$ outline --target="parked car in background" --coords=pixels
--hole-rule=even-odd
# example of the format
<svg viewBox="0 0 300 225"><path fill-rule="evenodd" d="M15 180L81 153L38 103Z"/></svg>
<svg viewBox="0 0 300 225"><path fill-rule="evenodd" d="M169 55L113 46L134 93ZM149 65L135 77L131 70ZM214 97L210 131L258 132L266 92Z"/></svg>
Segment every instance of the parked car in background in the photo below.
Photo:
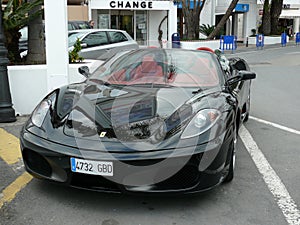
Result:
<svg viewBox="0 0 300 225"><path fill-rule="evenodd" d="M86 29L91 29L92 27L91 28L88 22L89 21L68 21L68 30Z"/></svg>
<svg viewBox="0 0 300 225"><path fill-rule="evenodd" d="M79 53L79 55L86 59L99 59L103 60L109 58L115 54L120 51L135 49L138 49L139 47L136 41L132 39L132 38L127 32L122 30L106 29L84 29L82 30L77 30L69 31L68 43L70 52L73 48L73 46L78 39L81 41L82 49Z"/></svg>
<svg viewBox="0 0 300 225"><path fill-rule="evenodd" d="M21 36L19 40L19 51L21 55L22 58L23 54L27 55L25 54L27 54L28 46L28 27L26 26L19 30L19 31L21 34Z"/></svg>
<svg viewBox="0 0 300 225"><path fill-rule="evenodd" d="M23 57L27 55L28 45L28 27L26 26L19 30L21 34L21 36L19 40L19 50L22 58ZM68 30L88 29L92 29L91 28L89 24L88 21L68 21Z"/></svg>

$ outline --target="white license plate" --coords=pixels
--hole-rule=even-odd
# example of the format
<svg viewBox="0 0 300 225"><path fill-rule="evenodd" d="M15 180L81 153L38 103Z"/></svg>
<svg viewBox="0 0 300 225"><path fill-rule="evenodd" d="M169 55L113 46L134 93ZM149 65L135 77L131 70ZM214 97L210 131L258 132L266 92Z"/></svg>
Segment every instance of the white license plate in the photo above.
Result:
<svg viewBox="0 0 300 225"><path fill-rule="evenodd" d="M95 175L108 176L113 176L113 162L101 161L97 161L87 160L75 158L70 158L71 164L71 168L72 172L82 173L87 174Z"/></svg>

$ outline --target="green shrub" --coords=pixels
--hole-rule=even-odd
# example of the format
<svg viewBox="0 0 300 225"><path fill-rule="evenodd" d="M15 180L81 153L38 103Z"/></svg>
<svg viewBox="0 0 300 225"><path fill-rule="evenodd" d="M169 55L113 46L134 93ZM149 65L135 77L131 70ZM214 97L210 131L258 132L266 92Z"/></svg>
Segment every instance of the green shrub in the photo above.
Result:
<svg viewBox="0 0 300 225"><path fill-rule="evenodd" d="M215 27L214 25L210 26L209 24L205 25L207 24L203 24L201 25L200 26L200 30L199 28L200 33L205 34L203 35L209 36L215 28Z"/></svg>
<svg viewBox="0 0 300 225"><path fill-rule="evenodd" d="M78 52L82 49L81 42L78 38L74 45L73 47L75 47L70 51L69 52L69 63L76 63L81 62L85 59L83 57L79 56Z"/></svg>

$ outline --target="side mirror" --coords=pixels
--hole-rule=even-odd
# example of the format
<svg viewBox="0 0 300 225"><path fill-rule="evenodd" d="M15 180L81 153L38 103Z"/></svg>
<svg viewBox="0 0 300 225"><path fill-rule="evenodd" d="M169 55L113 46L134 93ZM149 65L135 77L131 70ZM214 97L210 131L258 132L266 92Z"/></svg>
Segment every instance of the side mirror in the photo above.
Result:
<svg viewBox="0 0 300 225"><path fill-rule="evenodd" d="M88 66L82 66L78 68L78 72L87 78L91 75L90 74Z"/></svg>
<svg viewBox="0 0 300 225"><path fill-rule="evenodd" d="M227 84L230 85L232 85L238 82L246 80L255 79L256 77L256 73L250 71L242 70L240 71L239 71L237 75L227 80Z"/></svg>
<svg viewBox="0 0 300 225"><path fill-rule="evenodd" d="M240 71L239 71L238 75L241 75L242 79L242 80L246 80L255 79L256 77L256 73L250 71L242 70Z"/></svg>

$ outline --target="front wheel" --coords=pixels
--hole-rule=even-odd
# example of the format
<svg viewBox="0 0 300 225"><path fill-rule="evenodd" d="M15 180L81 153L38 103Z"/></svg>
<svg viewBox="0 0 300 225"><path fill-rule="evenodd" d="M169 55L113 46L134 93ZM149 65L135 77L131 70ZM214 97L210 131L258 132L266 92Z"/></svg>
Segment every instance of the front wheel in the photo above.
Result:
<svg viewBox="0 0 300 225"><path fill-rule="evenodd" d="M244 123L248 121L249 120L250 110L250 90L247 98L247 106L246 110L247 110L245 113L245 115L243 121Z"/></svg>

